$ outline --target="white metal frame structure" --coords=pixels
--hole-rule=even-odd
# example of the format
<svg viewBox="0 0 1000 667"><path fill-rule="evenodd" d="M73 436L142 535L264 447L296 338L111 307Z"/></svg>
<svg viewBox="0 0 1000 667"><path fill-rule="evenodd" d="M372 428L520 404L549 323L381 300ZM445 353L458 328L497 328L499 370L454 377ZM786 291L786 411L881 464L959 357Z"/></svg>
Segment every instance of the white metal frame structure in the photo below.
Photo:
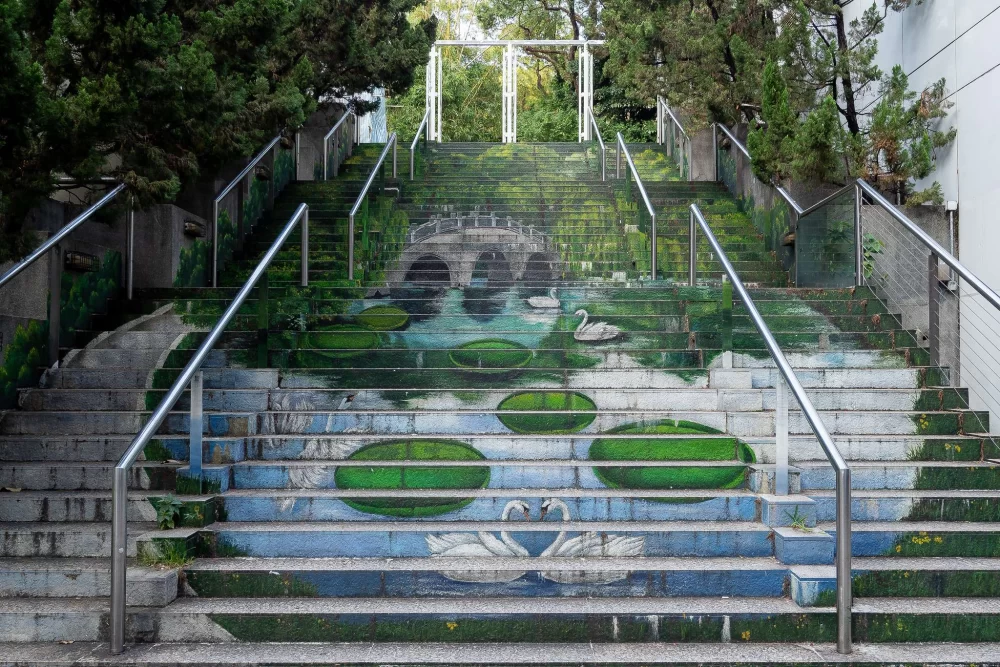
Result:
<svg viewBox="0 0 1000 667"><path fill-rule="evenodd" d="M517 89L518 47L539 46L581 47L579 53L578 107L578 141L592 140L592 131L586 113L593 110L593 56L588 46L605 44L603 40L439 40L431 47L426 73L426 107L428 119L427 130L428 141L442 142L442 118L441 113L443 93L442 48L446 46L474 47L478 48L503 47L502 70L502 142L507 143L517 143Z"/></svg>
<svg viewBox="0 0 1000 667"><path fill-rule="evenodd" d="M593 113L593 55L589 50L588 45L585 41L578 55L579 64L578 73L578 140L582 142L592 140L592 129L587 117L588 112Z"/></svg>

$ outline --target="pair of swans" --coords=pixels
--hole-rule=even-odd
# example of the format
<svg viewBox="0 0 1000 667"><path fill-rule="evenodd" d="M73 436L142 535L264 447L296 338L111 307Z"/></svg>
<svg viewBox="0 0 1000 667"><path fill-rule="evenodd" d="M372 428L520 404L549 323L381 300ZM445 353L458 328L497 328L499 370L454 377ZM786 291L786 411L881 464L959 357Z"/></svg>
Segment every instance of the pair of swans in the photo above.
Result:
<svg viewBox="0 0 1000 667"><path fill-rule="evenodd" d="M426 540L432 557L502 557L529 558L529 552L513 538L508 531L500 531L499 538L488 532L480 531L476 533L452 533L441 535L427 535ZM540 558L573 558L640 557L644 554L644 537L627 537L586 532L570 539L566 530L561 530L554 541L540 554ZM542 570L538 573L542 578L559 583L589 583L604 584L626 579L628 571L577 571L561 570ZM521 578L527 571L451 570L439 573L455 581L474 583L507 583ZM540 520L552 509L560 510L564 523L571 520L570 508L560 499L552 498L542 503ZM501 521L508 521L513 511L518 510L530 521L529 506L522 500L511 500L505 507L501 516Z"/></svg>
<svg viewBox="0 0 1000 667"><path fill-rule="evenodd" d="M621 335L622 331L616 326L603 322L588 322L589 315L585 309L575 311L575 316L582 316L583 320L578 326L574 333L575 340L583 342L600 342L614 339ZM552 287L548 296L535 296L527 299L528 305L536 309L558 309L562 303L556 296L557 289Z"/></svg>

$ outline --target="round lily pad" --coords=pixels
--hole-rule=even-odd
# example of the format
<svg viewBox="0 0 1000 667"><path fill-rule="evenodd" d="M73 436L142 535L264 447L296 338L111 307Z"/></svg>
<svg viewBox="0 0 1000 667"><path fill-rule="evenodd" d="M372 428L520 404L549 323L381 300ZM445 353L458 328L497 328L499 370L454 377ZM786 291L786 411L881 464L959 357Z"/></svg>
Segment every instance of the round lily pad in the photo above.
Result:
<svg viewBox="0 0 1000 667"><path fill-rule="evenodd" d="M409 320L409 315L406 311L394 306L388 305L378 305L366 309L359 313L356 317L357 322L369 329L380 331L387 331L399 329L405 326Z"/></svg>
<svg viewBox="0 0 1000 667"><path fill-rule="evenodd" d="M326 356L343 357L359 355L377 347L379 342L378 334L367 328L350 324L335 324L326 326L317 331L312 331L304 336L304 341L300 347L319 351Z"/></svg>
<svg viewBox="0 0 1000 667"><path fill-rule="evenodd" d="M341 489L477 489L486 487L490 478L490 468L486 466L422 466L411 463L398 466L339 466L335 473L336 486ZM443 440L398 440L377 442L361 448L349 456L347 460L362 461L478 461L486 459L479 451L462 442ZM343 501L353 508L366 513L397 517L421 517L438 515L458 509L472 502L473 498L458 498L399 497L383 498L348 499Z"/></svg>
<svg viewBox="0 0 1000 667"><path fill-rule="evenodd" d="M541 391L516 393L504 399L498 407L498 417L503 424L513 431L520 433L543 434L560 434L577 432L585 428L595 420L596 405L589 397L577 392ZM523 411L539 412L552 411L554 414L519 414Z"/></svg>
<svg viewBox="0 0 1000 667"><path fill-rule="evenodd" d="M522 368L531 362L533 355L531 350L516 342L500 339L483 339L465 343L449 353L449 357L452 363L461 368L472 372L490 374L502 373L512 369Z"/></svg>
<svg viewBox="0 0 1000 667"><path fill-rule="evenodd" d="M651 424L627 424L609 431L608 435L688 435L692 437L661 439L652 437L631 439L599 438L594 440L589 451L589 459L596 461L733 461L733 466L633 467L594 467L595 474L606 485L613 488L655 490L678 489L727 489L740 487L745 481L747 464L755 461L753 450L747 445L734 437L697 437L721 433L716 430L694 422L665 420Z"/></svg>

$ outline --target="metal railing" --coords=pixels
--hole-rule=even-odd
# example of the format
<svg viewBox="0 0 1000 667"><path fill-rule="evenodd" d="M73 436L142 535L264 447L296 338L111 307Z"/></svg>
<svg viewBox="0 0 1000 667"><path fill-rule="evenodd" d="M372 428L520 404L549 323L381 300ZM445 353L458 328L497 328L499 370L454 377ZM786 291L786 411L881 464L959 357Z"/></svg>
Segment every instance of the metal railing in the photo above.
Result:
<svg viewBox="0 0 1000 667"><path fill-rule="evenodd" d="M222 189L213 201L212 210L212 239L211 286L216 287L218 283L220 238L219 231L220 205L235 189L236 199L233 212L235 217L234 224L236 238L240 241L259 216L273 205L274 199L286 183L278 183L277 162L277 152L281 139L281 134L271 140L239 173L231 182ZM252 181L247 193L244 181L268 156L272 157L271 170L265 177L267 184L267 193L263 202L254 202L260 204L260 210L254 211L255 219L245 219L246 214L244 200L246 196L254 197ZM292 166L292 181L297 175L298 164ZM293 151L294 157L298 151Z"/></svg>
<svg viewBox="0 0 1000 667"><path fill-rule="evenodd" d="M626 174L625 194L627 201L631 202L631 184L629 179L633 178L641 196L644 205L650 217L650 229L649 234L651 258L651 279L655 281L657 273L657 218L656 213L643 184L620 131L617 135L616 164L616 178L622 179L622 161L623 155L628 167Z"/></svg>
<svg viewBox="0 0 1000 667"><path fill-rule="evenodd" d="M367 215L367 194L377 178L380 182L379 192L384 188L384 164L390 150L392 151L392 179L397 178L397 136L394 131L390 136L385 146L362 189L349 214L348 237L348 279L353 281L355 270L355 226L357 214L361 211L363 215Z"/></svg>
<svg viewBox="0 0 1000 667"><path fill-rule="evenodd" d="M868 287L896 313L901 315L903 329L917 333L910 345L920 346L926 336L926 363L937 375L930 383L967 388L968 398L961 392L955 393L962 407L969 410L964 417L964 432L982 437L981 459L994 459L1000 457L1000 445L988 417L1000 414L1000 344L995 333L1000 329L1000 296L962 263L953 254L867 182L859 179L852 187L856 187L860 225L857 253L861 284Z"/></svg>
<svg viewBox="0 0 1000 667"><path fill-rule="evenodd" d="M415 157L418 143L422 133L424 137L423 145L425 149L428 141L427 128L431 109L427 109L417 130L414 138L410 146L410 154L409 159L410 165L410 180L413 181L415 177Z"/></svg>
<svg viewBox="0 0 1000 667"><path fill-rule="evenodd" d="M353 152L353 147L357 142L357 131L358 125L356 113L347 110L322 139L323 181L329 180L331 170L334 178L338 176L340 167L347 157L351 156ZM331 138L332 142L333 151L331 151Z"/></svg>
<svg viewBox="0 0 1000 667"><path fill-rule="evenodd" d="M851 625L852 591L851 566L851 479L850 468L837 448L823 422L796 375L714 234L696 203L690 206L690 227L689 282L693 287L697 281L696 247L698 226L702 230L737 295L764 341L765 345L779 372L776 384L777 397L775 423L777 456L775 485L779 495L788 493L788 403L785 384L794 396L835 472L836 480L836 551L837 651L846 654L851 652Z"/></svg>
<svg viewBox="0 0 1000 667"><path fill-rule="evenodd" d="M662 97L657 97L657 143L667 146L671 157L677 162L682 178L689 181L693 180L692 155L692 141L679 120Z"/></svg>
<svg viewBox="0 0 1000 667"><path fill-rule="evenodd" d="M587 107L585 111L590 125L593 137L596 139L601 162L600 171L601 171L602 181L606 181L606 147L595 119L591 108Z"/></svg>
<svg viewBox="0 0 1000 667"><path fill-rule="evenodd" d="M59 243L68 236L125 189L125 184L118 184L82 213L59 230L32 252L0 276L0 289L45 254L51 250L49 277L49 292L48 315L49 324L48 339L48 365L52 366L58 362L59 358L61 323L61 290L63 263L63 251ZM127 216L127 260L126 281L127 297L131 300L134 235L134 207L130 201Z"/></svg>
<svg viewBox="0 0 1000 667"><path fill-rule="evenodd" d="M766 249L774 253L797 287L845 287L861 284L860 265L855 256L860 232L856 193L853 183L809 207L802 207L787 190L775 182L764 182L753 173L751 157L746 147L728 127L715 123L712 132L716 180L724 183L764 237ZM719 132L729 143L729 149L721 149Z"/></svg>
<svg viewBox="0 0 1000 667"><path fill-rule="evenodd" d="M203 383L202 365L257 284L261 282L259 298L260 309L266 318L267 296L267 270L297 225L301 225L301 286L308 287L308 206L303 203L297 209L226 310L198 348L141 430L132 441L114 469L112 485L111 626L111 651L115 654L121 653L124 647L125 633L127 530L128 473L189 385L191 389L190 404L190 475L200 481L202 465L203 407L202 401Z"/></svg>

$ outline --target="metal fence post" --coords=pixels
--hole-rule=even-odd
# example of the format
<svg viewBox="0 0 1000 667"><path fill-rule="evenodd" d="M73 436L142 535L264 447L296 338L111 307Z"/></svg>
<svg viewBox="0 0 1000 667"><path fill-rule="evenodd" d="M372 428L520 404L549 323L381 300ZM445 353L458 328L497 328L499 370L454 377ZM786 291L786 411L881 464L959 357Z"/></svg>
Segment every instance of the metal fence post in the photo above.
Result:
<svg viewBox="0 0 1000 667"><path fill-rule="evenodd" d="M60 244L56 244L52 249L50 255L49 280L49 295L48 316L49 322L48 345L48 365L52 368L59 360L59 356L61 325L61 290L63 259L63 252Z"/></svg>
<svg viewBox="0 0 1000 667"><path fill-rule="evenodd" d="M930 361L931 366L938 366L940 362L940 311L938 279L939 264L938 256L932 251L928 257L928 337Z"/></svg>
<svg viewBox="0 0 1000 667"><path fill-rule="evenodd" d="M202 490L203 466L203 429L204 425L203 406L203 371L198 371L191 380L190 387L189 464L189 476L198 481L199 494Z"/></svg>

